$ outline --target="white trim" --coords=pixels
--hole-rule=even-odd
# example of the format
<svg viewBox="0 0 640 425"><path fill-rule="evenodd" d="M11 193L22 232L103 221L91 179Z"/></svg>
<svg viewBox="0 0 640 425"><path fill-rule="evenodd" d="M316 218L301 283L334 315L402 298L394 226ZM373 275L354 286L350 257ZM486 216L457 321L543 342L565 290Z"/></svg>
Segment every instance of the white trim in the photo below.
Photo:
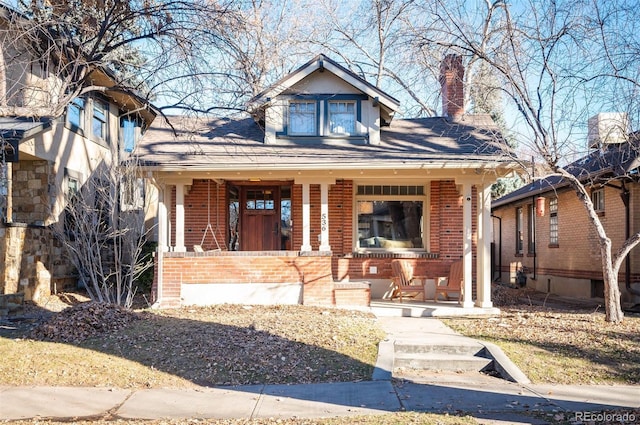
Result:
<svg viewBox="0 0 640 425"><path fill-rule="evenodd" d="M462 304L464 308L473 308L474 304L472 298L472 241L472 185L468 182L462 182L463 208L463 262L464 266L463 271L464 280L463 278L464 291Z"/></svg>
<svg viewBox="0 0 640 425"><path fill-rule="evenodd" d="M184 206L185 184L177 184L176 187L176 239L174 249L174 251L179 252L186 252L186 247L184 243L185 215Z"/></svg>

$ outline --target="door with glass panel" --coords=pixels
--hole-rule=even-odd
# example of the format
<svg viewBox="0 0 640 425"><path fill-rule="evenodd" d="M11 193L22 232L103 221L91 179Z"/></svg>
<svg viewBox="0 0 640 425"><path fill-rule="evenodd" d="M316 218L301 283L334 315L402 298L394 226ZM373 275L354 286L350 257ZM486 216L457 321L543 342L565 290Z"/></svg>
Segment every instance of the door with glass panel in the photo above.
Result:
<svg viewBox="0 0 640 425"><path fill-rule="evenodd" d="M241 199L241 219L240 224L241 238L240 249L243 251L256 251L279 250L281 245L280 224L280 188L276 186L263 187L253 186L247 186L242 188Z"/></svg>

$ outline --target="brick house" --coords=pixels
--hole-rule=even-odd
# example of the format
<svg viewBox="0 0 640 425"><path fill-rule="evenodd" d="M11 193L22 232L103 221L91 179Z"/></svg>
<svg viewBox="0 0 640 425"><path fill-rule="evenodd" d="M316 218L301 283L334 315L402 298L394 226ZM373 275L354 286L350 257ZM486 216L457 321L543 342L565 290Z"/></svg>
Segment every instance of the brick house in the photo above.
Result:
<svg viewBox="0 0 640 425"><path fill-rule="evenodd" d="M515 166L502 150L505 145L489 116L463 114L462 58L448 55L441 67L444 117L394 120L400 102L327 57L320 54L249 101L247 117L203 120L173 117L170 125L157 120L142 140L139 153L145 169L152 177L159 193L157 229L159 249L156 258L155 302L160 306L221 303L300 303L316 305L368 305L371 297L380 298L389 287L392 258L409 259L421 275L446 276L451 262L464 257L466 290L462 307L490 307L490 186L499 177Z"/></svg>
<svg viewBox="0 0 640 425"><path fill-rule="evenodd" d="M35 58L14 39L4 20L18 13L5 6L0 6L0 52L4 62L0 107L3 111L0 126L0 295L24 294L24 299L37 301L54 290L69 285L75 285L77 277L72 267L65 261L62 249L54 240L51 226L61 223L67 192L80 188L102 161L109 160L128 148L124 144L134 142L155 117L155 113L145 108L144 103L134 93L110 88L115 84L111 75L104 70L94 69L86 78L86 86L96 85L107 88L103 92L84 96L73 100L62 117L43 116L41 111L51 111L62 76L51 73L47 58Z"/></svg>
<svg viewBox="0 0 640 425"><path fill-rule="evenodd" d="M531 183L491 203L494 220L494 264L496 275L501 281L524 285L540 291L566 296L586 298L602 298L604 287L600 251L597 236L588 219L586 210L574 191L559 176L551 176ZM587 186L598 215L612 243L614 253L629 236L640 230L637 211L640 207L640 186L637 179L638 171L638 141L635 136L600 142L597 134L590 134L591 153L567 166L567 170L581 179ZM637 303L640 299L640 287L634 284L640 277L640 253L637 248L632 251L620 270L619 281L623 302ZM589 121L603 121L604 114L600 114ZM518 281L518 270L524 270Z"/></svg>

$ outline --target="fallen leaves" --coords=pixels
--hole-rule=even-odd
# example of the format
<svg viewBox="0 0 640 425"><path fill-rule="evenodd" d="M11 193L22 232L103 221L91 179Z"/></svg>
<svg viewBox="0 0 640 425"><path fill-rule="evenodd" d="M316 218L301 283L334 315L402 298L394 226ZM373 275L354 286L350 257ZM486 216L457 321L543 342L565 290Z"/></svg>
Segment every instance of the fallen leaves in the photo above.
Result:
<svg viewBox="0 0 640 425"><path fill-rule="evenodd" d="M362 312L301 306L240 306L232 305L135 312L114 306L95 303L82 303L61 311L23 335L31 338L0 339L0 357L4 356L0 371L0 379L8 384L31 385L61 385L112 386L124 388L142 388L279 383L304 383L369 380L378 354L377 345L384 336L373 315Z"/></svg>
<svg viewBox="0 0 640 425"><path fill-rule="evenodd" d="M606 322L602 313L577 308L565 309L520 304L502 308L502 314L498 317L482 319L453 319L445 322L460 333L477 338L490 340L498 344L513 361L520 367L527 376L535 382L566 384L640 383L640 317L626 317L622 324L613 324Z"/></svg>
<svg viewBox="0 0 640 425"><path fill-rule="evenodd" d="M119 306L112 304L92 302L87 302L74 305L61 311L33 329L29 335L32 339L57 342L73 342L77 343L104 333L120 330L139 317L136 313Z"/></svg>

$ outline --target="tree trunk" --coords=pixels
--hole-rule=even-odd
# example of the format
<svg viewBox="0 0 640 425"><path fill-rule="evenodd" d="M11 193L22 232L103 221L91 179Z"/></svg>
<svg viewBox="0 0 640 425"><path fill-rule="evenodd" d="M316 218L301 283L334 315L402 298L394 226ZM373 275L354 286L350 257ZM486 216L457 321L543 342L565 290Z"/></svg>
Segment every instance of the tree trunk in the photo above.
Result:
<svg viewBox="0 0 640 425"><path fill-rule="evenodd" d="M624 315L621 308L620 296L621 296L618 283L618 269L614 268L611 253L611 242L609 238L601 243L601 251L604 286L605 320L612 323L619 323L623 321Z"/></svg>

